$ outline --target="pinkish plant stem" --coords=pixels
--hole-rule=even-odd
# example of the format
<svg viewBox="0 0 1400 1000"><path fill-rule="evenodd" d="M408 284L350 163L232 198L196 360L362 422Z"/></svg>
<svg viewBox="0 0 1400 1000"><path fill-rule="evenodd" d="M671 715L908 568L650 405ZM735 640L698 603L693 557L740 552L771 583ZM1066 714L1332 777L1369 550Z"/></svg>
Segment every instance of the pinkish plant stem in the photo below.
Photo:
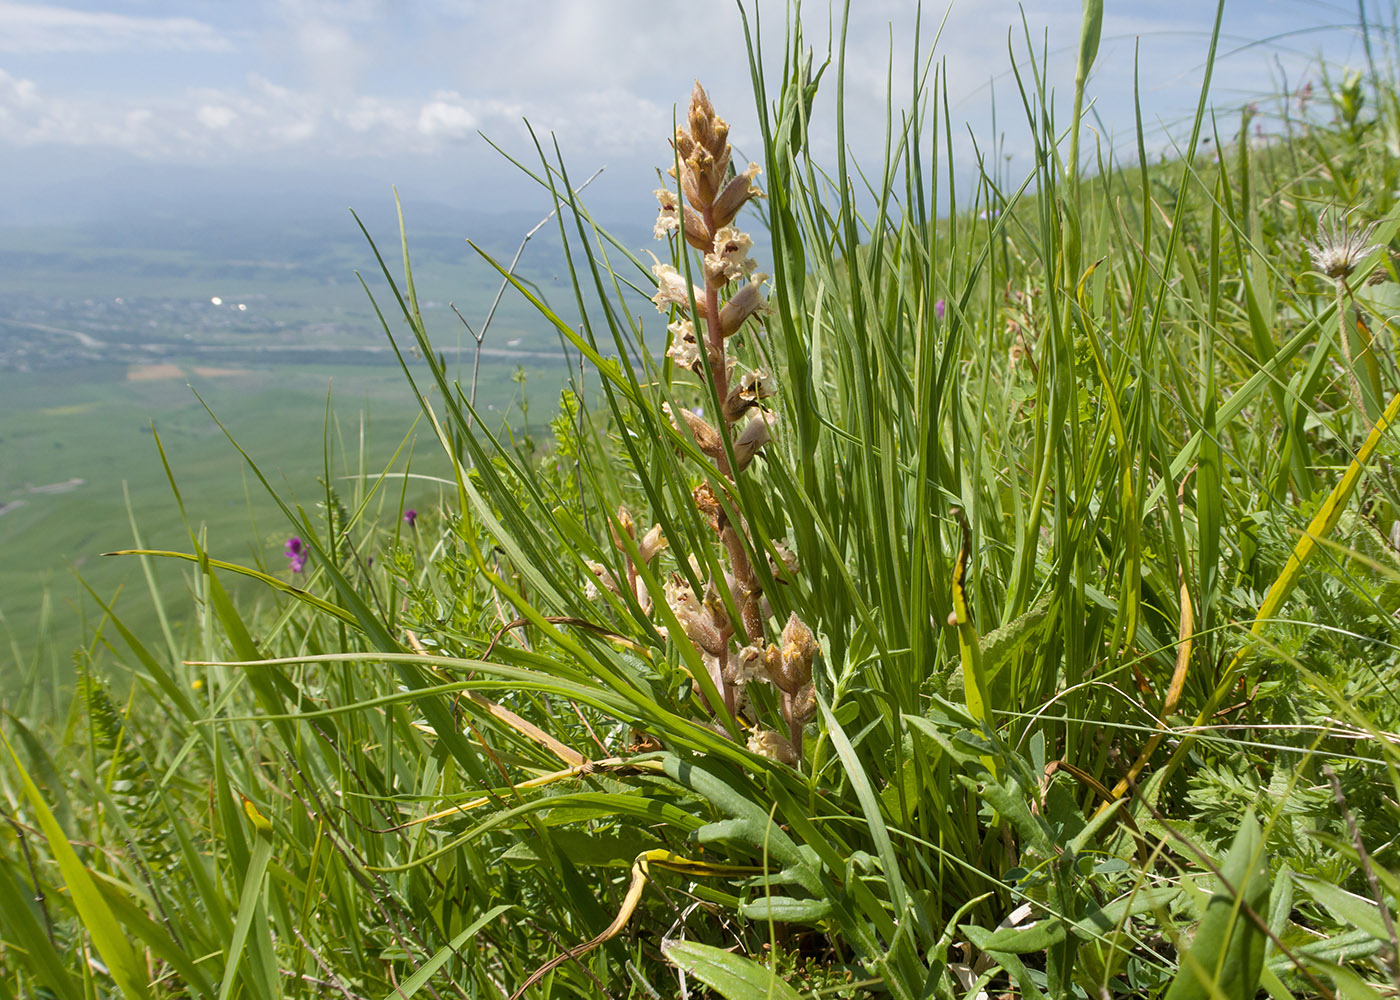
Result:
<svg viewBox="0 0 1400 1000"><path fill-rule="evenodd" d="M722 434L727 434L727 422L723 418L724 403L728 394L728 377L724 339L720 318L719 286L706 274L706 301L705 305L707 340L706 360L719 402ZM703 217L709 233L715 232L713 207L707 204L703 209ZM732 478L727 455L720 454L717 463L721 474Z"/></svg>

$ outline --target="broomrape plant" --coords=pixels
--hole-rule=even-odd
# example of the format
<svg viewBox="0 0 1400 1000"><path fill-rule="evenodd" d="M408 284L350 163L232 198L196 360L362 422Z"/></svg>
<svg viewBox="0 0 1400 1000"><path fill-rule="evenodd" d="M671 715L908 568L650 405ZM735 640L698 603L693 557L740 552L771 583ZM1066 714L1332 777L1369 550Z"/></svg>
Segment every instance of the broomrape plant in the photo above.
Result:
<svg viewBox="0 0 1400 1000"><path fill-rule="evenodd" d="M677 129L674 144L677 161L670 174L678 179L684 203L668 187L656 191L661 207L654 233L659 237L674 233L703 253L704 289L690 288L674 266L658 262L653 268L659 287L653 300L659 311L689 315L667 326L673 340L666 353L678 367L703 376L719 407L719 431L696 411L662 406L678 432L683 425L703 455L713 460L725 483L744 471L770 439L775 419L762 402L773 394L770 377L762 368L743 372L726 347L747 322L768 312L760 287L766 277L747 254L753 239L732 224L745 202L762 194L754 182L761 168L755 162L726 182L731 159L727 127L697 82L691 98L686 128ZM666 586L666 600L689 641L695 644L730 716L747 703L746 688L751 683L770 683L780 691L782 730L754 728L746 743L752 751L793 766L801 759L803 729L817 711L811 669L819 648L811 631L793 612L782 629L781 646L763 641L771 607L763 598L764 582L749 560L752 543L742 516L729 516L735 502L721 503L709 481L694 490L695 508L720 541L728 567L723 579L726 600L713 579L706 584L703 601L677 573ZM789 576L797 570L797 560L780 545L783 568ZM738 620L731 619L725 604L738 608Z"/></svg>

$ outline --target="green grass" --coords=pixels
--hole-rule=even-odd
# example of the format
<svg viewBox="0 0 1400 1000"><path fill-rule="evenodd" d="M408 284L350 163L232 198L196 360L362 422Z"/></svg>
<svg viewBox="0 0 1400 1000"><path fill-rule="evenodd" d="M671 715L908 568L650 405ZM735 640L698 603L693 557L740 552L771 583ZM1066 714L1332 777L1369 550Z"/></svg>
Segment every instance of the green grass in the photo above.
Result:
<svg viewBox="0 0 1400 1000"><path fill-rule="evenodd" d="M200 996L689 996L758 997L1034 998L1383 997L1400 988L1395 827L1400 706L1400 490L1394 476L1400 395L1389 309L1395 283L1397 66L1381 61L1263 145L1202 105L1181 148L1224 150L1156 164L1112 161L1078 122L1102 8L1088 3L1070 120L1054 121L1033 54L1017 57L1019 94L1041 158L1016 192L984 178L946 218L932 210L951 122L936 72L903 83L917 97L879 162L813 163L804 153L813 87L844 89L844 55L815 67L796 24L787 25L779 78L753 71L768 194L735 221L769 228L767 311L729 337L725 319L753 306L730 233L726 271L671 241L670 270L649 268L593 224L564 165L543 149L532 174L556 196L579 317L517 290L586 361L590 392L565 394L544 450L481 424L432 344L453 329L420 303L409 225L399 246L370 244L362 269L386 329L429 361L403 370L447 480L440 506L411 533L398 521L394 481L367 476L326 502L275 475L278 453L248 454L250 471L312 553L295 587L187 531L170 562L188 570L194 609L181 637L130 629L81 658L70 702L30 677L4 724L8 748L0 772L0 956L11 994ZM675 150L691 233L727 222L724 136L697 98ZM1315 273L1306 246L1334 205L1378 226L1328 277ZM1390 13L1369 38L1380 55L1398 48ZM644 349L670 321L674 348L664 360ZM634 308L655 287L665 316Z"/></svg>

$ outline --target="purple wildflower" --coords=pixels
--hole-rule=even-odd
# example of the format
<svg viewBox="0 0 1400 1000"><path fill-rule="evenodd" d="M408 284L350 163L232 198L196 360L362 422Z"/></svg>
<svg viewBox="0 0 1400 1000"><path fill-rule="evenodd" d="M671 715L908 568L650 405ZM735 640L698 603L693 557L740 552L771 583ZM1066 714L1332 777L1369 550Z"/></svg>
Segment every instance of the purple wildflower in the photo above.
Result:
<svg viewBox="0 0 1400 1000"><path fill-rule="evenodd" d="M946 301L941 298L935 302L934 309L936 317L940 320L944 318L946 310Z"/></svg>
<svg viewBox="0 0 1400 1000"><path fill-rule="evenodd" d="M301 539L295 536L288 539L285 547L284 554L288 559L291 572L296 573L302 573L309 554Z"/></svg>
<svg viewBox="0 0 1400 1000"><path fill-rule="evenodd" d="M403 515L403 520L412 528L416 527L417 512L416 509L410 508Z"/></svg>

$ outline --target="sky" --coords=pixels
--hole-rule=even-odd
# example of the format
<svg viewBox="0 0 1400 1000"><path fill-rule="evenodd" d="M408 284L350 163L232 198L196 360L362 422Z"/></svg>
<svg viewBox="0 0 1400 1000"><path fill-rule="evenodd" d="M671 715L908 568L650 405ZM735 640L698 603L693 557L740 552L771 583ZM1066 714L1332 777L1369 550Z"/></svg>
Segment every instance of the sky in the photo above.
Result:
<svg viewBox="0 0 1400 1000"><path fill-rule="evenodd" d="M547 203L543 194L481 136L526 161L535 157L525 120L548 142L557 142L575 179L606 168L589 193L590 202L612 213L654 208L655 167L671 159L666 137L696 78L708 89L742 157L759 158L743 27L737 5L727 0L147 0L51 3L0 2L0 171L12 196L0 201L0 222L53 221L180 199L215 210L220 199L385 199L393 185L418 200L482 210L527 210ZM984 149L1003 148L1013 171L1028 168L1028 148L1008 43L1025 66L1025 20L1065 112L1072 92L1080 16L1079 0L957 0L923 6L924 59L939 21L944 23L931 57L946 75L953 121L966 123ZM1096 130L1121 153L1132 150L1134 47L1150 148L1158 151L1177 141L1198 97L1215 4L1199 0L1107 0L1102 48L1090 86ZM1314 0L1225 0L1226 18L1211 100L1227 121L1248 101L1315 81L1319 55L1336 67L1363 65L1355 5ZM875 166L881 159L887 73L893 65L897 103L910 91L916 6L913 0L852 0L847 47L847 141L855 160ZM776 79L786 5L782 0L744 0L762 26L766 61ZM824 59L833 16L825 3L803 4L807 40ZM815 156L830 161L834 67L816 111ZM960 129L957 160L968 177L973 148Z"/></svg>

